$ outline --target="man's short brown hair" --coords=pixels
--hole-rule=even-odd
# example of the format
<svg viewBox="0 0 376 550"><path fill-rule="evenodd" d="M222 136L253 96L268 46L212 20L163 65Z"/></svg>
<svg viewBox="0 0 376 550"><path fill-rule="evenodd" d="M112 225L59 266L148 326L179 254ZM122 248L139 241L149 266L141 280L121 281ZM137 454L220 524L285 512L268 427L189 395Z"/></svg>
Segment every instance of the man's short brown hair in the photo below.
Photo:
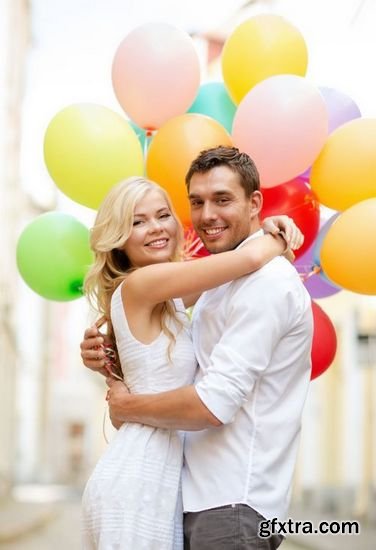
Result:
<svg viewBox="0 0 376 550"><path fill-rule="evenodd" d="M197 173L205 173L218 166L226 166L234 172L239 174L239 182L244 190L246 197L251 196L253 192L260 189L259 175L256 167L252 159L245 153L241 153L236 147L220 146L202 151L192 162L185 179L188 190L192 176Z"/></svg>

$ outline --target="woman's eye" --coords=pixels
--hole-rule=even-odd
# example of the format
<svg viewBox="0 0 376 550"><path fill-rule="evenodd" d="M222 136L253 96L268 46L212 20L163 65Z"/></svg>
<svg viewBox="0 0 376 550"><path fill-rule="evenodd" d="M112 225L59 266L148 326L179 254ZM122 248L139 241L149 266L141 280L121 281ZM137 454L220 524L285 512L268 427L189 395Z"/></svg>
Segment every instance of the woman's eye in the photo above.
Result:
<svg viewBox="0 0 376 550"><path fill-rule="evenodd" d="M172 215L170 213L166 213L162 215L161 214L160 218L168 218Z"/></svg>
<svg viewBox="0 0 376 550"><path fill-rule="evenodd" d="M142 222L142 220L136 220L133 222L133 226L136 226L141 224Z"/></svg>

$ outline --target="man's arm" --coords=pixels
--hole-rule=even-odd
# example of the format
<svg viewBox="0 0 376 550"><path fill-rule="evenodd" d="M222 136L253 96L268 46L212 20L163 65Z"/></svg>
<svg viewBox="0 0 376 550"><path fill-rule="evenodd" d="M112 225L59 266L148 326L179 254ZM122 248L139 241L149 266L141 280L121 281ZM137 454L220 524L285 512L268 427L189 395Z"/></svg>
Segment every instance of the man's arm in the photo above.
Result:
<svg viewBox="0 0 376 550"><path fill-rule="evenodd" d="M84 338L80 345L81 349L81 356L85 366L96 372L98 372L106 377L110 375L116 379L122 380L123 378L121 368L113 342L109 336L99 332L99 327L103 325L106 319L103 316L99 321L85 331Z"/></svg>
<svg viewBox="0 0 376 550"><path fill-rule="evenodd" d="M135 422L167 429L178 429L192 431L223 425L209 410L199 398L194 386L186 386L175 390L154 394L130 394L122 382L115 381L111 378L107 378L107 383L109 387L108 400L111 420L115 427L119 427L123 422Z"/></svg>
<svg viewBox="0 0 376 550"><path fill-rule="evenodd" d="M198 430L221 425L231 422L239 408L248 400L255 382L269 363L275 346L286 326L286 317L289 303L283 289L278 287L278 281L271 279L267 299L265 295L265 282L260 287L257 274L249 284L255 287L248 296L241 291L232 295L230 308L222 337L212 352L206 375L194 386L188 386L172 391L148 395L127 395L127 390L121 383L109 381L111 388L109 393L110 415L115 426L122 422L137 422L163 428L188 430ZM262 274L263 281L267 275Z"/></svg>

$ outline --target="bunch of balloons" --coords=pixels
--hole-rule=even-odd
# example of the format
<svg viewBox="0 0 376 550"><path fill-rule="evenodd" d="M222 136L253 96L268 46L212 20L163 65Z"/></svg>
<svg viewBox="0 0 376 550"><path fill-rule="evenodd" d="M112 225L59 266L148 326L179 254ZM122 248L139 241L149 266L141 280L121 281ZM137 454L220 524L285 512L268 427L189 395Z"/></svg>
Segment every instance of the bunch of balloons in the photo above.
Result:
<svg viewBox="0 0 376 550"><path fill-rule="evenodd" d="M296 266L313 298L322 298L338 292L343 288L366 294L376 294L376 257L373 253L376 241L376 119L363 119L355 102L341 91L314 85L305 78L308 61L308 52L304 37L288 20L276 15L257 15L240 24L228 37L221 56L223 81L200 83L200 63L191 37L183 31L165 23L149 23L132 30L117 47L112 64L112 82L115 95L127 118L101 105L79 104L64 107L51 121L46 131L44 143L45 163L52 178L61 191L77 203L96 209L112 185L129 176L145 174L167 189L185 229L187 254L192 258L207 254L190 224L190 214L184 180L189 165L201 150L219 145L234 145L254 158L259 171L264 200L263 216L284 212L292 217L305 235L305 243L297 255ZM20 272L31 288L48 299L61 300L72 299L80 295L83 277L91 258L86 229L68 217L55 212L31 222L20 238L17 254ZM317 304L313 304L315 330L312 378L321 374L333 360L336 348L335 330L330 320ZM325 225L320 219L320 204L344 213L336 214ZM322 330L331 335L326 341L326 354L318 353ZM38 245L38 259L30 254L30 247ZM52 246L52 239L57 239L58 246Z"/></svg>

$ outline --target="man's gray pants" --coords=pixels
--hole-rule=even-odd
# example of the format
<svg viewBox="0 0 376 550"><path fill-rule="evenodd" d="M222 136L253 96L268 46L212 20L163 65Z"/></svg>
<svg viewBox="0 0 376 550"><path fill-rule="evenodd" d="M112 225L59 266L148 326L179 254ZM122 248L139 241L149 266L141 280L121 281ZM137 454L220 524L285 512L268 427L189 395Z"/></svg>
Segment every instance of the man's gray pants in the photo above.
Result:
<svg viewBox="0 0 376 550"><path fill-rule="evenodd" d="M276 534L266 538L259 537L259 524L266 519L252 508L244 504L234 504L197 512L189 512L184 514L184 550L274 550L278 548L284 537Z"/></svg>

